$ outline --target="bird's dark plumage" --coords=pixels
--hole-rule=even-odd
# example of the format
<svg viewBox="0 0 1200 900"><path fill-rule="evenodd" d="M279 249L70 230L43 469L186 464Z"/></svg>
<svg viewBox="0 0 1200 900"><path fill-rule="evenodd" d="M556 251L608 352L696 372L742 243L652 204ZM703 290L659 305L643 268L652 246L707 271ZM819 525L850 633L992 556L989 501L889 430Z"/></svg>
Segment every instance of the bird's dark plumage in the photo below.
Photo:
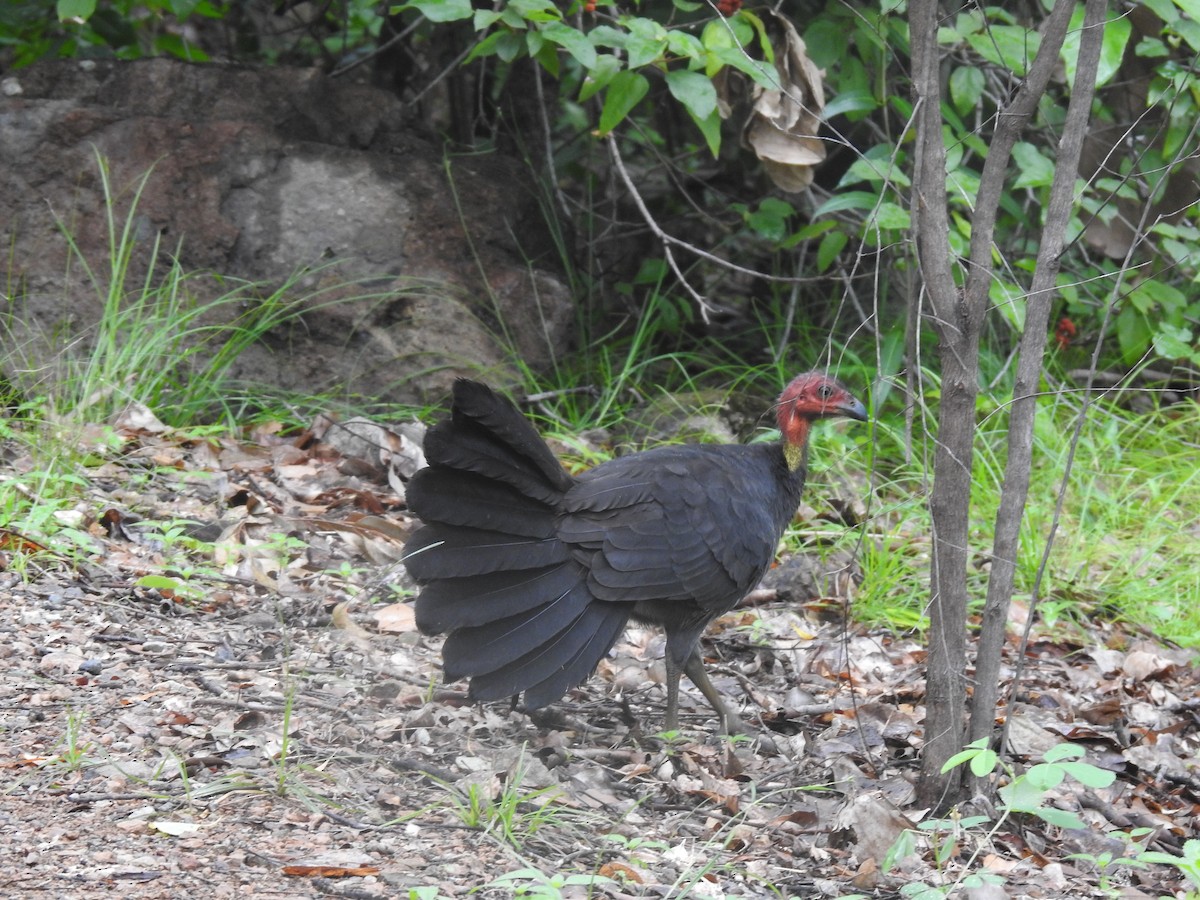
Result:
<svg viewBox="0 0 1200 900"><path fill-rule="evenodd" d="M576 477L568 475L528 420L510 402L480 383L456 381L451 417L429 430L424 447L429 466L419 471L408 487L408 507L425 522L406 546L405 565L423 587L416 603L417 624L424 633L449 633L442 650L446 680L469 678L472 699L493 701L523 693L527 708L543 707L588 677L616 640L631 616L665 628L668 700L665 728L676 729L679 673L686 673L718 712L727 731L740 724L707 678L695 645L710 620L732 608L763 576L804 489L807 436L813 419L837 415L866 419L866 409L839 382L815 372L795 378L781 396L777 410L782 442L747 445L692 445L665 447L614 459Z"/></svg>

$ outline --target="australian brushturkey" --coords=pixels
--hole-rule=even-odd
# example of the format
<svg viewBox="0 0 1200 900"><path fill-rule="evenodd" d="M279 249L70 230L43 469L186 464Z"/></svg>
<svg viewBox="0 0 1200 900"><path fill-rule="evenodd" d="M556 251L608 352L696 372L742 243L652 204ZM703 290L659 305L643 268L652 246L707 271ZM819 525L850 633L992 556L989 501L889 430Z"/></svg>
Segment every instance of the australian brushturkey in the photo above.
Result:
<svg viewBox="0 0 1200 900"><path fill-rule="evenodd" d="M407 489L408 508L425 522L404 548L407 569L423 587L416 603L416 621L423 633L449 633L443 648L445 680L470 679L470 698L494 701L523 693L527 709L542 708L588 677L618 638L630 617L662 626L666 634L666 730L678 729L678 685L681 671L700 689L732 733L741 723L706 676L696 643L709 621L734 607L758 582L773 559L784 530L798 506L805 479L808 434L813 420L836 415L865 421L865 408L840 382L816 372L795 377L779 398L776 415L782 439L778 444L669 446L619 457L575 477L568 474L517 407L482 384L460 379L454 386L452 416L429 430L424 445L429 466L417 472Z"/></svg>

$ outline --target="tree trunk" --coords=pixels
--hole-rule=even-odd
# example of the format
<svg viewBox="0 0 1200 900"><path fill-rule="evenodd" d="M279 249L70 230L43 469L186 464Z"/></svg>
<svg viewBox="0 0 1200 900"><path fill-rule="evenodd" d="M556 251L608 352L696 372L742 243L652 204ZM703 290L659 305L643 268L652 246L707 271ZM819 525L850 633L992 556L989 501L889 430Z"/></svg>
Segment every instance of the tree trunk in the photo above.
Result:
<svg viewBox="0 0 1200 900"><path fill-rule="evenodd" d="M909 9L917 114L917 145L914 169L912 226L917 240L917 256L922 290L927 294L942 364L942 377L933 483L930 501L933 526L933 543L924 753L917 795L919 805L941 808L956 802L961 781L958 771L941 775L942 764L961 748L964 723L967 535L978 362L977 355L980 316L967 308L956 286L950 263L949 222L946 189L946 157L942 130L940 60L937 32L937 0L912 0Z"/></svg>
<svg viewBox="0 0 1200 900"><path fill-rule="evenodd" d="M1020 343L1009 425L1008 454L999 510L996 519L991 568L977 654L975 691L972 698L969 741L990 737L993 732L1000 681L1000 667L1013 588L1021 525L1029 487L1036 403L1060 260L1074 202L1075 182L1095 91L1107 3L1103 0L1087 0L1076 73L1057 159L1036 266L1027 303L1025 324ZM1054 29L1059 46L1066 29ZM1043 41L1051 40L1051 34L1044 34Z"/></svg>
<svg viewBox="0 0 1200 900"><path fill-rule="evenodd" d="M942 123L936 0L913 0L909 6L915 92L917 97L917 146L913 185L913 227L917 241L919 270L931 311L931 322L937 334L942 380L938 416L938 433L930 504L933 534L929 645L926 697L925 744L917 793L918 803L942 811L960 800L963 784L960 771L941 772L946 760L963 748L966 710L966 578L969 555L970 492L979 372L979 337L989 301L994 229L1012 149L1054 72L1074 0L1057 0L1044 25L1040 50L1012 103L998 115L972 218L971 246L963 290L957 291L951 269Z"/></svg>

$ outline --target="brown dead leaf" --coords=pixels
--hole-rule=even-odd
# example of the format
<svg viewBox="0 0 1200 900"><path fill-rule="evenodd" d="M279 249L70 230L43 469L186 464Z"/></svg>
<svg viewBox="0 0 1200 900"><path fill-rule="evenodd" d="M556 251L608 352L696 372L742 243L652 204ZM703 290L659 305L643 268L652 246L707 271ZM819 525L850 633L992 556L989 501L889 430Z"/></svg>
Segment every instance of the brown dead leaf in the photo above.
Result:
<svg viewBox="0 0 1200 900"><path fill-rule="evenodd" d="M600 876L626 882L627 883L640 884L644 883L643 879L639 873L633 868L623 863L611 861L601 866L599 872Z"/></svg>
<svg viewBox="0 0 1200 900"><path fill-rule="evenodd" d="M1122 672L1128 677L1136 681L1142 681L1161 676L1173 670L1174 666L1172 661L1158 654L1143 650L1134 650L1127 655L1121 666Z"/></svg>
<svg viewBox="0 0 1200 900"><path fill-rule="evenodd" d="M1111 697L1101 702L1090 705L1079 710L1079 716L1091 725L1100 726L1109 726L1119 719L1123 717L1123 709L1121 699L1116 697Z"/></svg>
<svg viewBox="0 0 1200 900"><path fill-rule="evenodd" d="M377 565L389 565L402 559L404 544L413 531L413 527L399 524L381 516L367 515L353 521L340 521L326 518L312 519L302 524L310 530L336 532L344 541Z"/></svg>
<svg viewBox="0 0 1200 900"><path fill-rule="evenodd" d="M132 402L116 416L113 425L121 431L151 434L161 434L170 430L168 426L161 422L149 408L143 404L136 402Z"/></svg>
<svg viewBox="0 0 1200 900"><path fill-rule="evenodd" d="M381 632L392 633L409 633L416 630L414 608L412 604L398 602L386 606L378 610L374 614L377 630Z"/></svg>
<svg viewBox="0 0 1200 900"><path fill-rule="evenodd" d="M851 798L835 817L834 830L854 848L855 855L864 862L868 859L883 860L902 832L916 828L914 824L890 802L878 794L868 793Z"/></svg>
<svg viewBox="0 0 1200 900"><path fill-rule="evenodd" d="M320 877L324 878L343 877L359 877L378 874L381 870L377 866L359 866L355 867L319 865L285 865L282 870L285 875L297 877Z"/></svg>
<svg viewBox="0 0 1200 900"><path fill-rule="evenodd" d="M777 187L789 192L807 190L813 179L814 167L825 160L825 146L818 136L822 111L824 107L823 74L808 57L806 46L792 22L778 14L771 15L783 33L775 63L780 87L770 90L755 86L753 109L744 131L744 140L760 159L766 172Z"/></svg>
<svg viewBox="0 0 1200 900"><path fill-rule="evenodd" d="M357 624L349 615L347 602L343 602L336 605L331 612L331 622L333 627L343 632L348 636L357 641L369 642L372 634Z"/></svg>
<svg viewBox="0 0 1200 900"><path fill-rule="evenodd" d="M878 885L880 874L878 862L873 856L863 860L851 881L856 889L873 891Z"/></svg>
<svg viewBox="0 0 1200 900"><path fill-rule="evenodd" d="M817 813L810 810L795 810L785 815L777 817L768 823L773 827L778 827L787 824L798 826L803 829L814 829L820 824L820 818Z"/></svg>
<svg viewBox="0 0 1200 900"><path fill-rule="evenodd" d="M313 424L312 433L348 461L359 460L369 466L377 478L385 479L400 497L404 495L404 483L426 464L423 451L424 426L419 423L408 423L392 427L384 426L365 418L357 417L339 423L327 416L322 416Z"/></svg>
<svg viewBox="0 0 1200 900"><path fill-rule="evenodd" d="M6 528L0 528L0 550L14 551L27 554L44 553L49 552L46 547L16 532ZM2 568L2 561L0 561L0 568Z"/></svg>

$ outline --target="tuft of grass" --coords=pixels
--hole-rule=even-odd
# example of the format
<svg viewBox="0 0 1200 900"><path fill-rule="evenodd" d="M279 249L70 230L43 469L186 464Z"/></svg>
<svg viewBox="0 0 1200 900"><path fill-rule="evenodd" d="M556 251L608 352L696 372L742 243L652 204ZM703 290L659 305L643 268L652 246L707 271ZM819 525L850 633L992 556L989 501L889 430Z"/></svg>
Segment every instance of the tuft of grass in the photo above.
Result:
<svg viewBox="0 0 1200 900"><path fill-rule="evenodd" d="M268 406L272 416L290 421L329 406L328 398L290 398L261 385L238 384L231 375L237 358L270 333L327 304L373 299L373 293L344 296L353 283L320 278L322 267L298 270L279 284L267 285L184 268L175 252L163 246L158 232L148 239L140 234L139 203L153 170L144 173L125 191L114 186L107 161L97 153L108 247L106 266L94 267L84 255L68 223L57 221L69 251L69 269L80 271L101 312L91 330L58 334L39 343L63 346L51 364L33 365L29 346L38 336L20 334L10 298L8 311L0 310L0 336L11 346L10 363L24 368L4 373L12 383L7 391L30 397L31 421L42 421L61 431L71 424L107 422L135 403L146 407L170 427L192 427L219 420L227 432L243 425L245 413ZM134 259L143 260L145 274L134 275Z"/></svg>
<svg viewBox="0 0 1200 900"><path fill-rule="evenodd" d="M446 791L448 808L465 826L486 832L502 843L517 850L534 837L545 832L559 833L568 828L585 824L586 815L558 804L562 794L561 788L554 786L535 788L526 785L525 753L523 749L519 760L508 776L490 784L472 781L462 785L441 784Z"/></svg>

